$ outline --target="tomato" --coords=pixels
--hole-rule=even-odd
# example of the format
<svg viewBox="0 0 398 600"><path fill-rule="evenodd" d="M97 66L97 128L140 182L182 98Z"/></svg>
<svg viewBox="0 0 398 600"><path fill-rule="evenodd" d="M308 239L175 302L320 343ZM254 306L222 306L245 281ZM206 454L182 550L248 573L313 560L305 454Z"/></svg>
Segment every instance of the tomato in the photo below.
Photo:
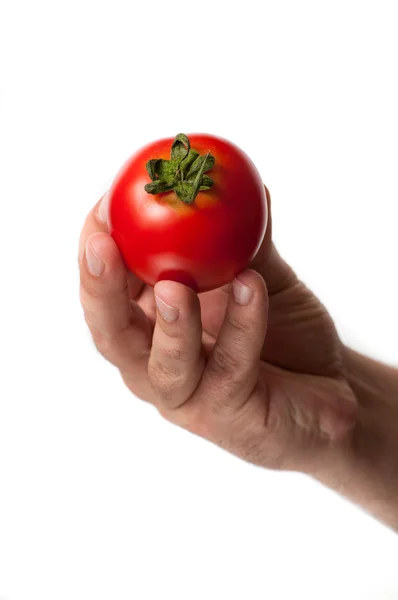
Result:
<svg viewBox="0 0 398 600"><path fill-rule="evenodd" d="M267 222L267 204L263 182L255 166L245 153L229 141L207 134L179 135L174 139L162 139L146 145L128 160L116 177L110 191L110 232L117 244L128 268L146 283L152 286L158 281L166 279L180 282L200 293L229 283L254 257L263 239Z"/></svg>

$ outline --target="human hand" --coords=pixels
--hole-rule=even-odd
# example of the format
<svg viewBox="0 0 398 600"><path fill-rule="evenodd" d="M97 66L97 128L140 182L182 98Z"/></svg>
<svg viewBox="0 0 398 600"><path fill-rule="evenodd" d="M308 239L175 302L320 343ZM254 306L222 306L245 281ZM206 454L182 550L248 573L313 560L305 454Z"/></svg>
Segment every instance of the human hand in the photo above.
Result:
<svg viewBox="0 0 398 600"><path fill-rule="evenodd" d="M344 374L341 355L342 347L331 319L319 301L299 280L278 254L272 243L270 222L264 241L250 269L244 271L227 287L197 295L189 288L175 282L161 281L153 289L145 285L126 269L117 247L107 230L107 196L87 216L80 239L79 260L81 279L81 300L87 322L98 350L119 369L125 383L135 395L153 404L166 419L214 442L244 459L262 466L317 473L343 445L348 444L356 416L356 401Z"/></svg>

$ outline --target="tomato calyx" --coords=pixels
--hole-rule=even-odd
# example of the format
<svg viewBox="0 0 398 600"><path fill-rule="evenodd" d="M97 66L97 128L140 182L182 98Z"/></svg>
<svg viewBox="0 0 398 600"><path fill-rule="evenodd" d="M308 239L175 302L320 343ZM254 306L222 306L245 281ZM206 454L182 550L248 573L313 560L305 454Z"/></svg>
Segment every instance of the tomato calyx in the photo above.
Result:
<svg viewBox="0 0 398 600"><path fill-rule="evenodd" d="M154 195L167 192L174 190L178 198L183 202L189 204L193 203L199 191L209 190L213 185L213 180L205 174L208 171L214 166L215 158L209 153L202 155L191 147L188 137L184 134L180 133L175 138L171 147L170 160L162 159L151 159L146 164L147 171L152 181L145 186L145 191Z"/></svg>

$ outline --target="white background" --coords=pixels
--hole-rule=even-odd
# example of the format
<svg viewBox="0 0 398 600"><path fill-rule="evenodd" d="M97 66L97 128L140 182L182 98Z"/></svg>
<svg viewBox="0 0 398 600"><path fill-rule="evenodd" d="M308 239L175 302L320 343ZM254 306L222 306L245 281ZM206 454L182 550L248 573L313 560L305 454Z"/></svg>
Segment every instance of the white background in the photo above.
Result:
<svg viewBox="0 0 398 600"><path fill-rule="evenodd" d="M102 194L125 159L141 145L160 136L201 130L225 136L238 144L253 158L272 194L276 244L298 273L328 306L346 343L381 360L398 363L397 213L398 191L398 47L396 2L220 1L57 1L0 0L0 162L1 217L0 408L0 600L158 600L234 599L381 600L398 598L398 539L394 534L333 493L299 475L269 472L249 466L203 441L162 421L155 410L130 396L115 370L96 353L85 327L78 300L77 239L85 214Z"/></svg>

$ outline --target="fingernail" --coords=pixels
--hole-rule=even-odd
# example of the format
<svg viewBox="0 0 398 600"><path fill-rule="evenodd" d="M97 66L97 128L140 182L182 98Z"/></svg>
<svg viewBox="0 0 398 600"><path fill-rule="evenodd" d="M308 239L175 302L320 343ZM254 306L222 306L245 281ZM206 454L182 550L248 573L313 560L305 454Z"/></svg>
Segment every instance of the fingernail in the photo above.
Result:
<svg viewBox="0 0 398 600"><path fill-rule="evenodd" d="M104 270L105 266L104 262L100 259L94 247L93 243L87 241L86 246L86 257L87 265L88 269L92 275L96 276L100 276Z"/></svg>
<svg viewBox="0 0 398 600"><path fill-rule="evenodd" d="M233 294L236 302L241 305L248 305L252 298L254 293L253 289L243 284L239 280L235 279L232 284Z"/></svg>
<svg viewBox="0 0 398 600"><path fill-rule="evenodd" d="M98 208L97 215L99 221L106 224L108 219L109 211L109 210L110 195L108 191L103 197L100 203Z"/></svg>
<svg viewBox="0 0 398 600"><path fill-rule="evenodd" d="M166 321L171 322L176 321L179 315L179 309L168 304L156 295L155 297L157 308L160 314Z"/></svg>

